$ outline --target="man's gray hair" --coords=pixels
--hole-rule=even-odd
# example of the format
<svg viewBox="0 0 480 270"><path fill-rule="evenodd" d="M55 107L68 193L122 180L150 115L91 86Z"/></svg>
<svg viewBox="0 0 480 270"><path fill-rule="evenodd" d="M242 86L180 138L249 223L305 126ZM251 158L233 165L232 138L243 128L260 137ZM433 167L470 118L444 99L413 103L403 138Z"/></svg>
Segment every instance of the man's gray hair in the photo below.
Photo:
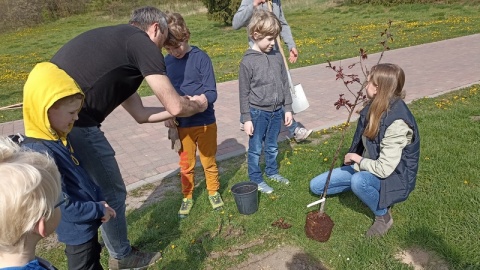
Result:
<svg viewBox="0 0 480 270"><path fill-rule="evenodd" d="M162 34L166 31L168 31L168 25L166 19L166 14L158 9L154 7L149 6L145 6L134 10L128 23L135 26L144 31L146 31L152 24L157 23L160 25L160 30Z"/></svg>

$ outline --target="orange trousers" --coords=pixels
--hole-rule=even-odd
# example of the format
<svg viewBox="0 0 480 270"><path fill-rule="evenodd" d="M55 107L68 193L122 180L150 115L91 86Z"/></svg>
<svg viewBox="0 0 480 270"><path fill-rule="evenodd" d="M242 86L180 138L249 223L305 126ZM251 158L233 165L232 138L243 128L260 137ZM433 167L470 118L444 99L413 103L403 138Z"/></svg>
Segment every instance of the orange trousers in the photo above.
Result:
<svg viewBox="0 0 480 270"><path fill-rule="evenodd" d="M192 198L194 186L194 179L196 160L196 151L198 146L199 155L202 166L203 166L206 180L206 185L209 195L214 195L218 190L220 186L219 182L218 169L216 162L217 142L217 127L216 123L204 126L178 128L179 137L182 144L182 148L179 153L180 157L180 167L182 191L185 198Z"/></svg>

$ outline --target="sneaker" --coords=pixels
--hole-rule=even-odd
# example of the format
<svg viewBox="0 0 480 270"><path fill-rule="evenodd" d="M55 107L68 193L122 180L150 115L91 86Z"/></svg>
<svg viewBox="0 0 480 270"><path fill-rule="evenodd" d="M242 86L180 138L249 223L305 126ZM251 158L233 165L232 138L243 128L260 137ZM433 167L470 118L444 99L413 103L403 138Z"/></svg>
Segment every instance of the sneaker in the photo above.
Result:
<svg viewBox="0 0 480 270"><path fill-rule="evenodd" d="M393 219L389 210L386 212L388 213L383 216L377 216L376 215L374 224L372 225L366 233L366 237L382 236L387 233L393 224Z"/></svg>
<svg viewBox="0 0 480 270"><path fill-rule="evenodd" d="M129 269L137 270L146 269L147 267L152 265L162 258L161 252L143 252L132 246L131 252L126 257L121 259L109 258L108 265L110 270L114 270Z"/></svg>
<svg viewBox="0 0 480 270"><path fill-rule="evenodd" d="M180 218L184 218L188 216L191 210L193 205L193 201L192 199L184 198L182 201L182 202L179 212L178 210L178 214Z"/></svg>
<svg viewBox="0 0 480 270"><path fill-rule="evenodd" d="M224 205L224 203L221 197L220 193L217 192L213 195L209 196L209 200L211 205L214 210L220 210Z"/></svg>
<svg viewBox="0 0 480 270"><path fill-rule="evenodd" d="M273 188L271 188L266 182L262 182L258 184L258 191L259 191L263 193L269 194L273 192L274 191Z"/></svg>
<svg viewBox="0 0 480 270"><path fill-rule="evenodd" d="M300 142L303 141L309 137L309 135L314 131L312 130L308 130L302 127L297 127L295 131L294 138L296 142Z"/></svg>
<svg viewBox="0 0 480 270"><path fill-rule="evenodd" d="M269 181L270 180L271 180L281 183L288 185L289 184L289 180L279 174L274 174L276 175L268 176Z"/></svg>
<svg viewBox="0 0 480 270"><path fill-rule="evenodd" d="M244 131L244 123L240 123L240 130L243 131Z"/></svg>

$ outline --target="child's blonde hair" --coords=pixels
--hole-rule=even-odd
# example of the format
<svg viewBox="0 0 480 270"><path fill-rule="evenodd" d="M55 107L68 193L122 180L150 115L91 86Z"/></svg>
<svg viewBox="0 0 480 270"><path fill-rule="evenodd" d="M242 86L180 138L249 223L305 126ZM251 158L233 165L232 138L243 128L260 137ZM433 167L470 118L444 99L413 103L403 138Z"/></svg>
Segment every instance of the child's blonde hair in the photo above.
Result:
<svg viewBox="0 0 480 270"><path fill-rule="evenodd" d="M387 63L383 63L373 66L369 75L369 80L377 89L377 93L372 101L367 115L368 123L363 135L364 135L370 139L374 139L378 133L380 124L380 120L383 114L386 113L392 100L399 98L404 99L405 95L403 88L405 81L405 74L401 67L395 64Z"/></svg>
<svg viewBox="0 0 480 270"><path fill-rule="evenodd" d="M254 37L255 31L257 34L256 39L262 39L268 36L277 37L281 31L281 26L280 22L274 13L261 9L257 8L254 12L251 18L247 27L249 36Z"/></svg>
<svg viewBox="0 0 480 270"><path fill-rule="evenodd" d="M51 107L52 108L58 108L62 105L67 104L69 104L79 99L83 101L84 97L85 96L81 93L75 93L77 94L70 95L62 98L56 101Z"/></svg>
<svg viewBox="0 0 480 270"><path fill-rule="evenodd" d="M167 23L168 23L169 33L167 39L164 44L165 47L171 47L175 48L179 46L181 42L188 41L190 37L190 32L183 17L178 13L172 13L168 12L166 15Z"/></svg>
<svg viewBox="0 0 480 270"><path fill-rule="evenodd" d="M61 196L61 189L60 174L55 164L53 159L43 154L22 148L7 138L0 138L0 253L17 253L23 251L26 238L34 231L36 225L42 217L47 220L53 216L55 205Z"/></svg>

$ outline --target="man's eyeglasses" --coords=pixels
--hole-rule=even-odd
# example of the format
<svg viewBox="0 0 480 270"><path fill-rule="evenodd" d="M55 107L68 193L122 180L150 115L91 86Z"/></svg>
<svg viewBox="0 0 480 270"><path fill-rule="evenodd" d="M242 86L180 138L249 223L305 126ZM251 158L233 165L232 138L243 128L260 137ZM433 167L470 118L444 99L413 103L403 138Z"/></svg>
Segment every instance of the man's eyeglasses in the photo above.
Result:
<svg viewBox="0 0 480 270"><path fill-rule="evenodd" d="M63 192L61 193L61 197L57 204L53 207L56 208L62 205L63 204L68 204L69 200L69 198L67 194Z"/></svg>

